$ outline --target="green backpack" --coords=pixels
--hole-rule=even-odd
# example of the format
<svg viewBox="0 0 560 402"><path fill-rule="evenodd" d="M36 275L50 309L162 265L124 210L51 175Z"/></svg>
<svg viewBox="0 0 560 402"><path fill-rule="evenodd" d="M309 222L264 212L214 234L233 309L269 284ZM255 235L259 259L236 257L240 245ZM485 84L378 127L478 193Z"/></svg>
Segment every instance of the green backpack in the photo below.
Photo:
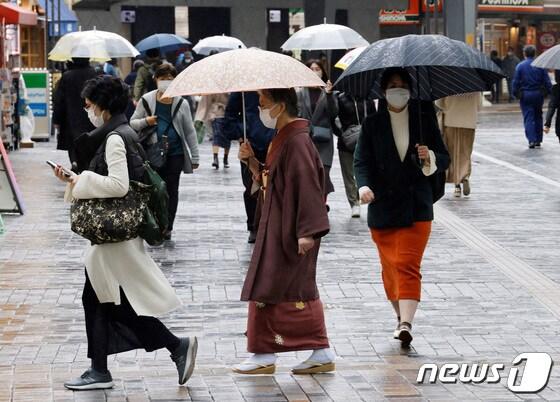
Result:
<svg viewBox="0 0 560 402"><path fill-rule="evenodd" d="M154 169L146 162L144 163L145 173L144 183L150 185L150 197L147 208L145 209L143 222L138 235L143 238L148 244L153 246L162 244L164 240L164 235L168 227L168 204L169 198L165 182Z"/></svg>

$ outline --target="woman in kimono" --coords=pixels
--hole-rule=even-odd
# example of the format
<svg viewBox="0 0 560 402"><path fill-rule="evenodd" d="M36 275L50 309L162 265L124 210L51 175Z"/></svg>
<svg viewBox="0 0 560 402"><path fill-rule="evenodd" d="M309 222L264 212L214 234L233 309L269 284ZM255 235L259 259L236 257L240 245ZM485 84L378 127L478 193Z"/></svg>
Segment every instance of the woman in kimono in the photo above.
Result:
<svg viewBox="0 0 560 402"><path fill-rule="evenodd" d="M291 370L296 374L308 374L334 371L334 354L330 349L325 325L323 309L316 283L316 268L321 238L329 232L329 224L324 199L324 169L319 155L309 135L309 121L298 118L297 97L295 89L272 89L260 91L260 118L266 127L278 130L268 150L265 165L257 160L250 144L245 143L240 146L239 156L249 167L255 178L261 185L258 233L252 258L243 289L241 299L249 302L247 334L249 352L254 353L251 357L234 368L235 372L243 374L271 374L275 372L276 353L305 350L313 350L311 357Z"/></svg>

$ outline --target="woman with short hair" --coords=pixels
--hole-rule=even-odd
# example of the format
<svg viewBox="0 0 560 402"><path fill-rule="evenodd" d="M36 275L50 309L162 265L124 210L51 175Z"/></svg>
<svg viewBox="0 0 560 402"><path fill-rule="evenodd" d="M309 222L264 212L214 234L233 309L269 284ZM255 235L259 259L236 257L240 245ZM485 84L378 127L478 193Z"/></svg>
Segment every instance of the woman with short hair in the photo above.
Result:
<svg viewBox="0 0 560 402"><path fill-rule="evenodd" d="M91 245L86 254L86 280L82 298L84 310L88 345L88 356L91 360L91 367L79 377L64 384L67 389L78 390L103 389L113 387L112 377L107 366L107 356L113 354L141 348L151 351L167 347L178 370L180 384L184 384L190 377L194 368L197 346L196 337L179 338L170 332L155 316L164 315L180 306L180 301L166 278L144 248L143 238L137 237L131 240L113 243ZM96 128L82 140L96 150L89 162L89 167L79 175L65 176L60 166L55 169L56 176L61 180L68 183L65 199L121 198L129 192L129 180L143 181L144 172L143 161L138 152L137 136L127 123L124 112L130 96L128 86L118 78L104 76L87 81L82 93L89 119Z"/></svg>
<svg viewBox="0 0 560 402"><path fill-rule="evenodd" d="M136 109L130 121L131 127L139 132L149 127L157 127L153 135L157 141L148 138L146 142L150 143L157 142L159 147L165 151L163 165L157 168L159 174L166 183L169 196L168 228L165 234L167 240L171 239L175 219L178 206L180 177L181 173L190 174L199 167L199 154L197 138L192 119L189 103L181 97L165 98L163 96L165 91L177 75L176 69L171 64L162 64L156 68L154 76L158 89L144 94L137 103Z"/></svg>

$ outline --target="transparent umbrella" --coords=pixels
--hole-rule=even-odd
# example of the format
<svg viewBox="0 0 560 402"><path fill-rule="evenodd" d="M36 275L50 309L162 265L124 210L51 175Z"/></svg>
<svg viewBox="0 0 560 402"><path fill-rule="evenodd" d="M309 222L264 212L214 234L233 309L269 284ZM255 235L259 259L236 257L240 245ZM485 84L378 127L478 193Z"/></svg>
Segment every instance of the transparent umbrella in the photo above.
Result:
<svg viewBox="0 0 560 402"><path fill-rule="evenodd" d="M304 28L293 34L281 47L284 50L323 50L346 49L351 49L370 45L358 32L348 27L340 25L323 23L325 24L316 25Z"/></svg>
<svg viewBox="0 0 560 402"><path fill-rule="evenodd" d="M90 60L101 61L108 60L112 58L129 57L134 57L139 54L138 50L127 40L123 37L117 34L110 32L95 30L73 32L67 34L60 38L49 54L49 59L55 61L67 61L73 58L89 58Z"/></svg>
<svg viewBox="0 0 560 402"><path fill-rule="evenodd" d="M236 38L228 36L222 35L216 35L218 36L213 36L202 39L193 47L193 51L198 54L206 56L213 52L221 52L236 49L245 49L246 47L242 41Z"/></svg>

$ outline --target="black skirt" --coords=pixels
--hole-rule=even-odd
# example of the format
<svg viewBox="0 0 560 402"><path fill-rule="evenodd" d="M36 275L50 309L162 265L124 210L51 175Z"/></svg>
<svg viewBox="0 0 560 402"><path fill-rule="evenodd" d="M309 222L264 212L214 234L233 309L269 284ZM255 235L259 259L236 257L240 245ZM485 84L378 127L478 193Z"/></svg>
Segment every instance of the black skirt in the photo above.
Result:
<svg viewBox="0 0 560 402"><path fill-rule="evenodd" d="M176 345L179 340L157 319L153 317L138 316L130 304L122 288L120 288L121 305L116 305L112 303L100 303L91 284L86 271L86 280L83 292L82 299L85 316L86 329L88 342L88 358L93 359L114 354L142 348L149 352L166 347Z"/></svg>

